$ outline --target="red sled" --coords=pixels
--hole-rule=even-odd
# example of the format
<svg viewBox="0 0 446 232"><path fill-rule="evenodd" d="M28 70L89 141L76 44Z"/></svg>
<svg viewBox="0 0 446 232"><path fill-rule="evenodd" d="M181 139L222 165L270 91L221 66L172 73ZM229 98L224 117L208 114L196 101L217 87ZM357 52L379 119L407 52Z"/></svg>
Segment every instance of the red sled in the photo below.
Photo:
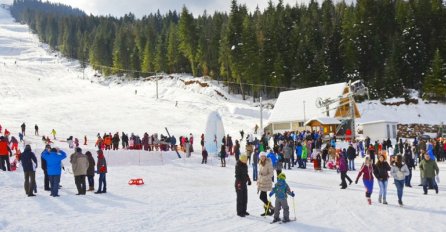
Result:
<svg viewBox="0 0 446 232"><path fill-rule="evenodd" d="M143 185L144 183L143 179L139 178L135 179L130 179L128 183L130 185Z"/></svg>

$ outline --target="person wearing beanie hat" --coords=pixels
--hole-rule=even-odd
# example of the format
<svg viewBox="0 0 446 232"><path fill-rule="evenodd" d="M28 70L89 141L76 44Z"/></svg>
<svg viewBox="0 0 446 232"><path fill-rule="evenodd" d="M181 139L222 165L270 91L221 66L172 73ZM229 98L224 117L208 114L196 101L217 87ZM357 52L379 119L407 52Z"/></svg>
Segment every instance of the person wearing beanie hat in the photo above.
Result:
<svg viewBox="0 0 446 232"><path fill-rule="evenodd" d="M260 191L260 199L264 204L264 213L260 215L262 216L271 215L274 213L274 208L271 203L272 202L268 201L267 192L272 190L272 178L274 174L274 170L272 165L272 161L268 158L267 157L265 152L261 152L260 155L260 159L258 163L259 165L259 178L257 182L257 189L259 193Z"/></svg>
<svg viewBox="0 0 446 232"><path fill-rule="evenodd" d="M277 182L272 190L269 195L271 197L275 194L276 198L275 203L274 218L272 222L273 223L280 221L280 211L283 207L283 218L282 222L286 223L290 221L289 216L289 207L287 201L287 195L294 197L295 195L293 191L291 191L288 185L285 180L286 180L286 176L283 172L279 174L277 178Z"/></svg>
<svg viewBox="0 0 446 232"><path fill-rule="evenodd" d="M87 171L89 167L89 163L88 158L85 154L82 153L82 149L78 147L74 150L77 151L71 155L70 158L70 162L72 165L73 174L75 179L75 182L78 192L76 195L85 195L86 193L86 179Z"/></svg>
<svg viewBox="0 0 446 232"><path fill-rule="evenodd" d="M247 189L247 185L251 185L251 181L249 176L248 173L247 161L247 157L246 155L242 155L237 162L236 166L235 167L235 188L236 192L237 208L237 215L241 217L244 217L249 214L247 211L247 202L248 198Z"/></svg>
<svg viewBox="0 0 446 232"><path fill-rule="evenodd" d="M24 152L21 154L18 160L21 162L25 177L25 181L24 185L26 194L30 197L34 196L33 191L35 183L35 172L37 165L37 159L35 155L32 151L30 145L26 145Z"/></svg>
<svg viewBox="0 0 446 232"><path fill-rule="evenodd" d="M51 196L55 197L59 197L58 192L60 180L62 165L62 160L66 158L67 156L65 152L61 150L56 148L55 148L50 149L48 148L42 152L42 159L46 161L48 177L50 182L51 190Z"/></svg>
<svg viewBox="0 0 446 232"><path fill-rule="evenodd" d="M102 150L98 150L97 153L98 154L97 159L98 157L97 164L97 172L99 175L99 186L97 192L95 192L95 194L99 194L106 193L106 181L107 165L106 160L105 158Z"/></svg>

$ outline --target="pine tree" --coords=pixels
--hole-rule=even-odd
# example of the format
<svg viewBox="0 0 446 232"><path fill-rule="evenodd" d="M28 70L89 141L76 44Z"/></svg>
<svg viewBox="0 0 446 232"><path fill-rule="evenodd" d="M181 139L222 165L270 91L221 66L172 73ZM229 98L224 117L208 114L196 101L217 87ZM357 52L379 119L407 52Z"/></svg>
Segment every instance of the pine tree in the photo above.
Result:
<svg viewBox="0 0 446 232"><path fill-rule="evenodd" d="M197 40L196 29L193 16L189 12L185 6L184 6L180 17L179 24L178 34L180 43L179 45L179 49L182 53L189 61L193 76L197 76L196 58L197 46L196 42Z"/></svg>
<svg viewBox="0 0 446 232"><path fill-rule="evenodd" d="M442 58L439 49L437 49L431 63L431 67L430 67L423 84L423 98L428 99L435 99L445 101L446 99L446 64Z"/></svg>

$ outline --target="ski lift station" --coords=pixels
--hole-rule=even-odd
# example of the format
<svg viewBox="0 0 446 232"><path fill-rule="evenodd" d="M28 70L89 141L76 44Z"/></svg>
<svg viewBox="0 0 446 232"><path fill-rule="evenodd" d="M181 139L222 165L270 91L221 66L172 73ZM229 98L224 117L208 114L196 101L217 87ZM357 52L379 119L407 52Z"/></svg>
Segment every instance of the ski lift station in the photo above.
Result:
<svg viewBox="0 0 446 232"><path fill-rule="evenodd" d="M363 95L368 91L360 80L352 83L341 83L294 90L281 92L276 102L271 114L268 125L264 130L273 133L282 133L286 131L292 131L308 129L320 130L325 134L330 134L338 132L340 128L344 125L344 129L354 127L354 119L362 117L361 116L353 96Z"/></svg>

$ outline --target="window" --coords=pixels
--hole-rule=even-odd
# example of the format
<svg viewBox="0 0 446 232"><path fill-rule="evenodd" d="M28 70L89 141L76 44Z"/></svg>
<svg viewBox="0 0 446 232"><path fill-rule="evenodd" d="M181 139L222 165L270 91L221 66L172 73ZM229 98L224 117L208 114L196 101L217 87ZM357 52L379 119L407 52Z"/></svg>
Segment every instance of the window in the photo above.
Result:
<svg viewBox="0 0 446 232"><path fill-rule="evenodd" d="M300 122L298 123L299 127L304 127L304 122Z"/></svg>

